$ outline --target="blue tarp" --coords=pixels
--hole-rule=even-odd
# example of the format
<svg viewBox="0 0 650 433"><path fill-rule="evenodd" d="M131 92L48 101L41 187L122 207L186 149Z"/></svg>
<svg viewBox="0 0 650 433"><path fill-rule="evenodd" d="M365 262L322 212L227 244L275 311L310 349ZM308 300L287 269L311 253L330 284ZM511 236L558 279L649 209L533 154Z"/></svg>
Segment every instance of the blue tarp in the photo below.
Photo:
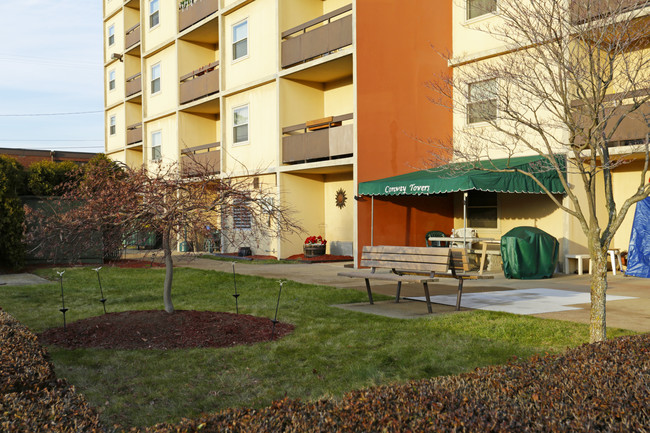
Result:
<svg viewBox="0 0 650 433"><path fill-rule="evenodd" d="M650 278L650 197L637 203L630 241L627 259L627 268L626 275L646 278Z"/></svg>

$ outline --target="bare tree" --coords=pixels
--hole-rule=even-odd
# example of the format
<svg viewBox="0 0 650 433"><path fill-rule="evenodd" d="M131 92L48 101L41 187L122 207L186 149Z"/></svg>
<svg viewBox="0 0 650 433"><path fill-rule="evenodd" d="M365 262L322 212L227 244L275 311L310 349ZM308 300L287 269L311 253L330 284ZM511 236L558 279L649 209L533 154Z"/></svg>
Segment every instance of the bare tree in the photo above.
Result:
<svg viewBox="0 0 650 433"><path fill-rule="evenodd" d="M222 177L215 174L215 168L194 160L181 167L176 163L163 163L149 168L133 169L108 161L88 167L78 179L68 184L62 199L65 205L53 206L44 213L30 213L30 238L32 246L49 245L44 251L58 251L62 249L78 255L92 246L98 239L91 234L102 234L104 251L109 252L121 248L124 240L143 231L162 233L162 246L166 271L163 292L164 307L167 312L174 312L171 293L173 277L173 250L177 239L188 232L206 235L207 227L219 228L235 213L245 213L257 236L264 237L285 235L299 229L290 210L277 203L275 188L254 185L255 173L238 177Z"/></svg>
<svg viewBox="0 0 650 433"><path fill-rule="evenodd" d="M606 340L607 249L631 207L650 195L650 185L647 180L649 156L648 141L650 106L650 3L646 0L498 0L498 14L474 25L485 37L497 41L500 48L480 58L463 57L460 52L449 58L454 76L439 77L427 84L440 96L431 100L454 110L456 120L452 147L454 161L467 161L472 168L487 169L475 162L521 155L541 155L544 162L536 170L521 173L534 179L556 205L577 220L587 239L591 259L594 265L591 286L590 341ZM613 195L612 173L618 167L635 159L643 162L636 184L628 185L630 195L622 199ZM566 199L551 194L537 178L541 171L557 171L566 191ZM450 142L430 142L439 149L432 151L431 167L446 162L435 155L447 155ZM630 137L629 130L643 131L639 137ZM516 170L508 169L499 170L488 165L487 170L512 172ZM604 205L598 201L604 196Z"/></svg>

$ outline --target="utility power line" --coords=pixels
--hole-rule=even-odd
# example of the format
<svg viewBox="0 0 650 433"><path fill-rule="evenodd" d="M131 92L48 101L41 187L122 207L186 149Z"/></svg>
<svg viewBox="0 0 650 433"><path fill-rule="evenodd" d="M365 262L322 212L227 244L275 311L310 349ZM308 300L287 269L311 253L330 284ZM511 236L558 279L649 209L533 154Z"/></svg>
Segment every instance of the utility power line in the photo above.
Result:
<svg viewBox="0 0 650 433"><path fill-rule="evenodd" d="M27 117L50 116L56 116L75 115L94 114L103 113L103 110L96 110L94 111L88 111L70 112L48 113L35 113L13 114L0 114L0 117Z"/></svg>

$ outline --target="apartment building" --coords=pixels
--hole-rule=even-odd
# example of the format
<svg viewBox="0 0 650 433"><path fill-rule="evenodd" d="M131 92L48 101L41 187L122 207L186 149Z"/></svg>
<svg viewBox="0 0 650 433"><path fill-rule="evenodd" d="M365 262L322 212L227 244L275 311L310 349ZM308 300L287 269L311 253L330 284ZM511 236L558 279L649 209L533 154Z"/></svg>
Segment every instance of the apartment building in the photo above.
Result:
<svg viewBox="0 0 650 433"><path fill-rule="evenodd" d="M536 155L534 150L521 146L516 153L511 152L514 147L498 144L517 140L517 133L526 134L526 128L516 129L515 121L510 131L518 132L510 135L497 132L494 126L513 118L504 114L505 109L518 109L530 116L550 116L551 105L531 97L531 93L519 92L519 98L526 93L526 100L517 99L517 84L505 82L503 78L490 74L492 65L522 51L535 49L533 43L518 45L513 37L517 32L496 34L504 18L503 9L511 0L468 0L453 3L453 55L450 63L458 80L467 80L455 98L456 107L465 107L454 112L454 146L473 145L461 137L467 131L472 139L483 137L488 144L483 153L485 159L507 158ZM551 13L544 5L554 3L556 10L564 10L564 15L556 19L557 33L567 35L572 31L581 32L581 26L588 26L591 35L582 34L579 42L568 42L564 47L566 56L580 55L590 43L600 48L603 60L607 58L608 50L617 50L615 55L632 65L645 63L641 60L648 54L648 20L644 2L633 0L614 2L599 1L533 2L514 2L516 9L537 11L521 17L543 27L544 21L533 18L533 13ZM469 225L477 227L479 237L498 239L512 228L519 226L536 226L560 239L560 255L588 252L588 241L577 219L570 216L545 195L506 192L469 191L470 212L474 200L474 222ZM613 111L624 113L643 93L633 89L629 78L639 80L637 86L648 88L643 83L647 76L642 69L635 69L626 76L622 60L613 68L615 85L608 88L606 102L602 105L608 125L600 131L607 136L607 156L611 159L612 195L618 206L639 187L646 153L639 144L646 142L650 128L641 113L647 113L647 107L632 115L612 115ZM577 161L570 148L581 145L580 131L571 133L560 121L553 123L549 121L548 125L559 129L549 134L558 139L557 152ZM597 169L593 180L597 193L596 213L603 225L609 220L604 204L607 193L602 169ZM633 205L609 247L627 251L635 211ZM569 187L578 197L583 208L587 210L587 198L584 192L584 180L577 171L570 168L566 174ZM454 227L463 226L462 194L456 194L454 200ZM624 42L611 48L612 42L624 29L637 40L629 46ZM576 112L589 101L575 97L569 103ZM571 210L576 208L565 195L557 194L556 199ZM541 71L539 64L531 61L528 73L532 75ZM575 88L578 80L564 90L569 95L580 94ZM615 18L608 11L611 7L620 7ZM469 70L486 72L483 77L472 74ZM555 39L549 37L539 42L552 44ZM630 19L633 25L617 27ZM537 9L526 9L526 4L537 5ZM584 157L583 164L590 164L590 158Z"/></svg>
<svg viewBox="0 0 650 433"><path fill-rule="evenodd" d="M280 239L250 240L246 234L253 229L244 218L230 219L235 241L224 246L228 252L249 245L254 254L269 254L282 258L301 253L305 236L321 235L328 240L328 254L354 255L358 248L371 242L423 246L425 232L435 227L451 230L453 220L451 197L425 202L404 198L370 200L356 195L358 182L406 173L421 165L431 150L425 141L451 136L452 113L429 102L424 84L437 72L447 70L447 62L435 52L451 48L452 1L338 0L104 0L105 123L107 156L135 167L160 162L185 162L189 156L211 163L216 174L227 178L255 174L255 186L277 188L278 200L294 209L305 232Z"/></svg>

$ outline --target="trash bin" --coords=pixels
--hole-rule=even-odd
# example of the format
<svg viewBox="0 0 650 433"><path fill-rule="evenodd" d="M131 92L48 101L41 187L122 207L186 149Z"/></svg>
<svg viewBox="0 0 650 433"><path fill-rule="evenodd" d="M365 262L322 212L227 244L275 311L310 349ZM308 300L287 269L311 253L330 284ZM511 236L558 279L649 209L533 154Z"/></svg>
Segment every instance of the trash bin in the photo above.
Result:
<svg viewBox="0 0 650 433"><path fill-rule="evenodd" d="M551 278L557 265L559 257L559 243L555 237L535 227L517 227L502 236L500 246L503 263L503 270L506 278L515 279L532 279Z"/></svg>

